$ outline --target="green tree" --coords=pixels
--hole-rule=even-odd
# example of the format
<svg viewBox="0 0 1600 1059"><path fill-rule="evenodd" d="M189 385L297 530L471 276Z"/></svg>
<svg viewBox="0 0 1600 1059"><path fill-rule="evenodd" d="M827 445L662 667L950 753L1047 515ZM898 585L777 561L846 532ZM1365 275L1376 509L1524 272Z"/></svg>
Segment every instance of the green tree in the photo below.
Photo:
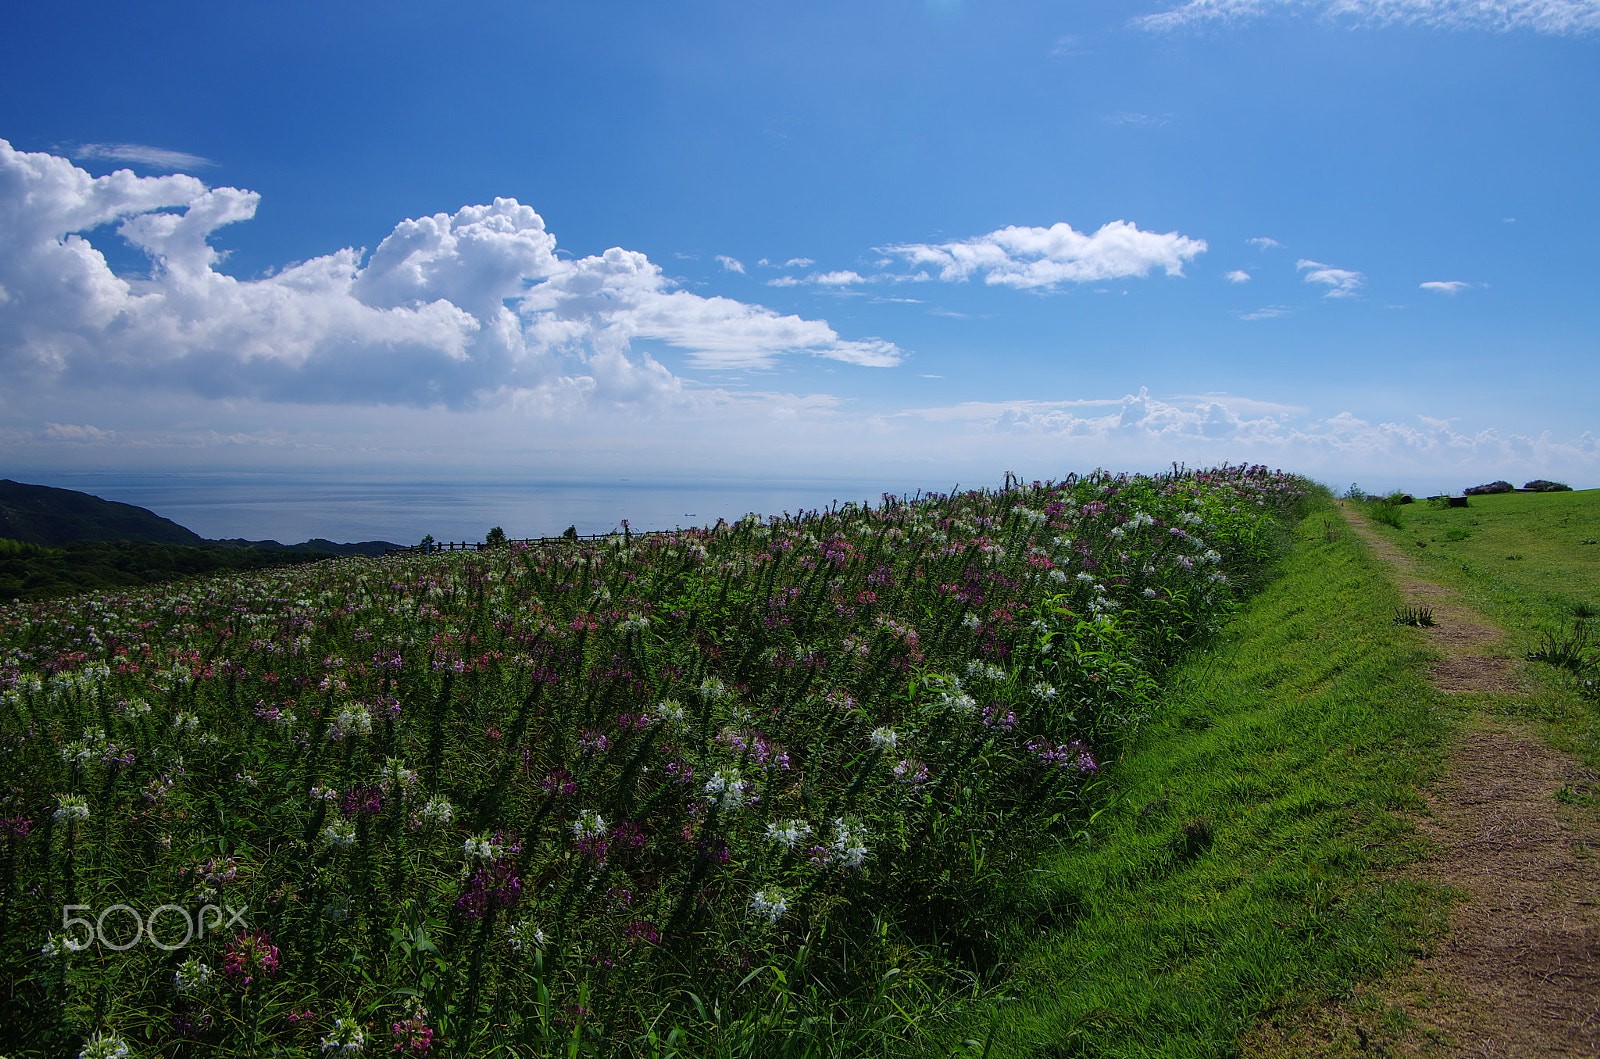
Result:
<svg viewBox="0 0 1600 1059"><path fill-rule="evenodd" d="M504 546L507 542L507 538L503 529L499 526L495 526L488 531L485 541L485 545L492 548Z"/></svg>

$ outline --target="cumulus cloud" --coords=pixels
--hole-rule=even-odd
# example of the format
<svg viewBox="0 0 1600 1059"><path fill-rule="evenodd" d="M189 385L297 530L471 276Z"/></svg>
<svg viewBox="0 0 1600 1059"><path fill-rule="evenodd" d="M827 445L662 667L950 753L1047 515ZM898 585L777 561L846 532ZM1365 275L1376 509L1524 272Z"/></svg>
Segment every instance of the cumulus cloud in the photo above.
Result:
<svg viewBox="0 0 1600 1059"><path fill-rule="evenodd" d="M1297 270L1306 271L1303 282L1324 285L1330 288L1325 294L1325 298L1338 298L1354 296L1365 283L1366 275L1357 271L1335 268L1307 259L1299 259L1296 266Z"/></svg>
<svg viewBox="0 0 1600 1059"><path fill-rule="evenodd" d="M1254 237L1246 240L1247 244L1261 249L1282 248L1282 244L1275 240L1269 237Z"/></svg>
<svg viewBox="0 0 1600 1059"><path fill-rule="evenodd" d="M1229 283L1239 284L1248 283L1252 278L1249 272L1237 269L1225 273L1224 277Z"/></svg>
<svg viewBox="0 0 1600 1059"><path fill-rule="evenodd" d="M1206 24L1226 26L1275 15L1311 15L1340 24L1373 27L1399 24L1446 30L1476 30L1494 32L1527 31L1551 35L1578 36L1600 31L1600 0L1358 0L1191 0L1179 7L1134 18L1134 24L1153 31L1177 31Z"/></svg>
<svg viewBox="0 0 1600 1059"><path fill-rule="evenodd" d="M1145 231L1120 219L1103 226L1091 235L1078 232L1062 221L1048 228L1012 226L964 241L940 244L904 244L884 248L885 253L903 258L912 265L933 268L941 281L963 281L980 274L986 283L1026 289L1147 275L1152 268L1163 268L1168 275L1181 276L1183 264L1206 250L1206 242L1173 232L1162 234Z"/></svg>
<svg viewBox="0 0 1600 1059"><path fill-rule="evenodd" d="M742 274L746 271L742 262L737 259L727 255L717 255L715 259L721 265L724 270L736 272Z"/></svg>
<svg viewBox="0 0 1600 1059"><path fill-rule="evenodd" d="M153 168L168 169L187 169L209 167L215 165L211 160L189 153L145 145L125 144L85 144L73 151L72 156L78 159L105 159Z"/></svg>
<svg viewBox="0 0 1600 1059"><path fill-rule="evenodd" d="M11 382L76 387L137 386L191 390L210 397L253 397L271 401L469 406L534 390L547 402L671 403L688 399L684 384L648 352L632 352L641 341L678 350L696 366L726 369L766 368L785 356L815 356L866 366L893 366L904 354L881 339L845 340L823 322L780 314L765 307L678 290L645 255L620 248L577 260L557 256L555 239L534 209L509 198L399 223L363 264L361 251L347 248L252 281L218 272L220 256L208 241L219 228L253 218L260 196L230 187L210 189L190 175L139 177L126 169L98 178L52 154L18 152L0 139L0 345L0 372ZM150 258L149 278L118 276L84 234L107 225Z"/></svg>
<svg viewBox="0 0 1600 1059"><path fill-rule="evenodd" d="M1419 284L1420 289L1432 291L1452 296L1459 292L1472 286L1470 282L1460 281L1430 281Z"/></svg>

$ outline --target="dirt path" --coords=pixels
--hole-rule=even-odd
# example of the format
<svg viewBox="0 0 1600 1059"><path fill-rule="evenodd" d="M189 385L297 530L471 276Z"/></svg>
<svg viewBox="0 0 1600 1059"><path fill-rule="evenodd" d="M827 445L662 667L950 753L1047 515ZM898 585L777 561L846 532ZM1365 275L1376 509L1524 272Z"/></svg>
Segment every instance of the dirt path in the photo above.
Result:
<svg viewBox="0 0 1600 1059"><path fill-rule="evenodd" d="M1477 716L1447 760L1445 777L1427 794L1430 812L1418 828L1436 844L1436 851L1409 874L1467 895L1452 912L1448 930L1412 967L1337 1004L1284 1024L1266 1023L1242 1044L1247 1055L1384 1055L1418 1057L1600 1057L1600 817L1590 805L1568 804L1596 796L1600 777L1573 758L1547 746L1526 727L1507 719ZM1363 518L1346 510L1346 521L1389 564L1408 605L1429 607L1438 625L1423 629L1442 658L1431 670L1435 686L1448 693L1523 693L1518 663L1496 652L1503 635L1449 589L1422 578L1411 556L1373 533Z"/></svg>

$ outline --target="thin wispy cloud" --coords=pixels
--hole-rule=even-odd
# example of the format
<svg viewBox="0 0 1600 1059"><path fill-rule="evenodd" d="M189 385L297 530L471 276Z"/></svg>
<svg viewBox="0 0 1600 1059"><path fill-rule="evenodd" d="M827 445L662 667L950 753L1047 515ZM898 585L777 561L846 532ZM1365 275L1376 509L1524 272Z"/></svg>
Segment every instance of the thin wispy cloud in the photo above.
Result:
<svg viewBox="0 0 1600 1059"><path fill-rule="evenodd" d="M72 157L82 160L107 160L124 162L149 168L177 170L211 167L217 164L207 158L189 153L140 144L109 144L94 143L82 145L71 152Z"/></svg>
<svg viewBox="0 0 1600 1059"><path fill-rule="evenodd" d="M1274 305L1264 307L1252 312L1237 314L1240 319L1249 321L1280 318L1290 315L1293 311L1290 307Z"/></svg>
<svg viewBox="0 0 1600 1059"><path fill-rule="evenodd" d="M1246 244L1262 249L1282 248L1283 244L1269 237L1261 236L1263 237L1254 237L1246 240Z"/></svg>
<svg viewBox="0 0 1600 1059"><path fill-rule="evenodd" d="M742 274L745 273L745 266L737 259L727 255L716 255L715 259L724 270Z"/></svg>
<svg viewBox="0 0 1600 1059"><path fill-rule="evenodd" d="M1140 128L1154 128L1168 124L1167 118L1137 112L1125 111L1121 111L1105 116L1104 120L1108 123L1127 127Z"/></svg>
<svg viewBox="0 0 1600 1059"><path fill-rule="evenodd" d="M1247 271L1235 269L1225 273L1223 278L1229 282L1235 284L1242 284L1250 282L1251 278L1251 274Z"/></svg>
<svg viewBox="0 0 1600 1059"><path fill-rule="evenodd" d="M1522 31L1559 36L1587 35L1600 30L1600 0L1192 0L1176 8L1135 17L1133 25L1152 31L1169 32L1204 26L1225 27L1275 16L1309 16L1336 24L1369 27L1405 25L1444 30L1474 30L1492 32Z"/></svg>
<svg viewBox="0 0 1600 1059"><path fill-rule="evenodd" d="M1331 288L1324 294L1325 298L1353 297L1365 283L1366 278L1364 274L1358 271L1330 267L1321 263L1307 259L1300 259L1296 265L1297 270L1307 271L1303 282L1327 286Z"/></svg>
<svg viewBox="0 0 1600 1059"><path fill-rule="evenodd" d="M1452 296L1463 290L1470 288L1472 284L1465 281L1456 281L1429 281L1418 284L1421 289Z"/></svg>

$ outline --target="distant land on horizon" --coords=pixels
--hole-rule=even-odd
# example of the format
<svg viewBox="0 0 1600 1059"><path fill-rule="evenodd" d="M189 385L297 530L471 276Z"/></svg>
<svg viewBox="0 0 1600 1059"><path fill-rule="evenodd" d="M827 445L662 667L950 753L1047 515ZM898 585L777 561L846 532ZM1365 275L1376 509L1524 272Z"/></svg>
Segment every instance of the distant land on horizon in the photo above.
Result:
<svg viewBox="0 0 1600 1059"><path fill-rule="evenodd" d="M340 544L320 537L287 546L275 540L252 541L239 538L211 540L147 509L122 502L110 501L78 491L0 479L0 538L51 548L89 541L120 541L201 547L245 548L266 551L288 551L345 556L354 555L381 556L400 545L382 540Z"/></svg>

